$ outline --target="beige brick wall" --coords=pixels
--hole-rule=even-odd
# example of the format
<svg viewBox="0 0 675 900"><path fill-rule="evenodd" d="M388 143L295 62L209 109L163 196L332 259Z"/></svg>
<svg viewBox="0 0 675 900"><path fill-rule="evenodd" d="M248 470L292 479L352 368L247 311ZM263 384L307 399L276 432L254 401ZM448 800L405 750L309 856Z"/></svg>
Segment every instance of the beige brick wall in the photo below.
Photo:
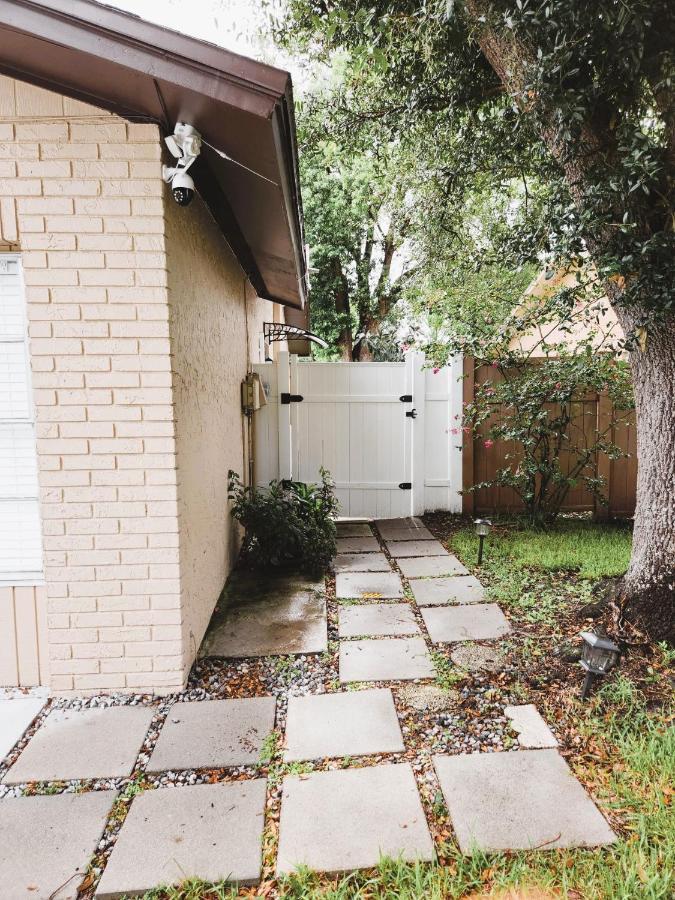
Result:
<svg viewBox="0 0 675 900"><path fill-rule="evenodd" d="M237 546L230 532L223 500L227 466L243 467L237 387L245 369L244 276L198 200L189 210L178 210L161 180L161 140L157 126L131 123L52 93L0 76L0 248L22 252L27 297L44 546L50 686L54 692L144 689L167 692L181 687ZM221 338L209 331L209 359L200 344L207 326L227 328ZM250 308L257 319L272 305L256 300ZM257 347L258 326L249 321L250 344ZM170 310L176 363L172 372ZM182 229L189 222L189 245L184 244Z"/></svg>

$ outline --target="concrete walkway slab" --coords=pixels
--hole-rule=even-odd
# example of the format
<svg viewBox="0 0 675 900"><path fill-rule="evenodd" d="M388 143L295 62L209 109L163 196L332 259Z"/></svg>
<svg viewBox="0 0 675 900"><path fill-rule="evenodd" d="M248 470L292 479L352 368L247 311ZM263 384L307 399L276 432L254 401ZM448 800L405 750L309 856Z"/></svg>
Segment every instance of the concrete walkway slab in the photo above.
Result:
<svg viewBox="0 0 675 900"><path fill-rule="evenodd" d="M224 880L245 884L256 884L260 879L266 784L264 778L237 782L162 788L144 791L134 798L96 892L96 900L111 900L125 896L138 896L159 885L174 885L194 876L210 883Z"/></svg>
<svg viewBox="0 0 675 900"><path fill-rule="evenodd" d="M337 534L339 538L356 537L370 537L373 533L370 525L366 522L337 522L336 525Z"/></svg>
<svg viewBox="0 0 675 900"><path fill-rule="evenodd" d="M376 553L368 553L340 554L334 558L332 565L335 573L350 572L391 572L391 565L387 557L382 553L378 552Z"/></svg>
<svg viewBox="0 0 675 900"><path fill-rule="evenodd" d="M435 540L434 536L425 526L400 526L390 525L380 530L381 537L387 542L392 541L427 540Z"/></svg>
<svg viewBox="0 0 675 900"><path fill-rule="evenodd" d="M261 697L187 702L174 704L169 711L147 767L149 773L175 769L193 769L248 765L254 765L258 762L263 743L274 727L276 699L271 697Z"/></svg>
<svg viewBox="0 0 675 900"><path fill-rule="evenodd" d="M369 689L360 691L296 697L289 697L286 731L286 744L285 761L294 761L385 753L400 752L405 749L391 691L387 689Z"/></svg>
<svg viewBox="0 0 675 900"><path fill-rule="evenodd" d="M387 541L387 549L393 558L398 559L414 557L426 557L447 556L448 552L439 541L433 539L431 540L421 540Z"/></svg>
<svg viewBox="0 0 675 900"><path fill-rule="evenodd" d="M34 781L60 781L129 776L132 771L156 709L142 706L119 706L115 707L82 709L55 709L50 712L2 781L8 785Z"/></svg>
<svg viewBox="0 0 675 900"><path fill-rule="evenodd" d="M423 521L418 517L401 517L399 518L392 518L376 519L374 523L380 533L384 536L384 532L388 530L406 528L420 528L425 527Z"/></svg>
<svg viewBox="0 0 675 900"><path fill-rule="evenodd" d="M433 859L434 849L420 800L412 769L408 764L386 764L366 768L315 772L305 776L284 778L277 869L279 873L291 873L301 864L319 872L342 872L377 865L382 855L409 861Z"/></svg>
<svg viewBox="0 0 675 900"><path fill-rule="evenodd" d="M410 558L397 558L396 561L402 573L406 578L411 579L430 577L460 575L469 575L468 571L457 558L450 554L443 556L438 556Z"/></svg>
<svg viewBox="0 0 675 900"><path fill-rule="evenodd" d="M532 750L519 752L479 753L466 755L434 757L434 764L461 850L467 854L475 848L490 851L601 845L614 841L615 835L582 786L572 774L562 757L554 750Z"/></svg>
<svg viewBox="0 0 675 900"><path fill-rule="evenodd" d="M370 604L341 607L339 611L339 637L344 638L364 636L387 636L420 634L421 630L416 620L411 606L407 603L385 604L375 604Z"/></svg>
<svg viewBox="0 0 675 900"><path fill-rule="evenodd" d="M525 748L541 749L558 747L558 743L554 735L536 708L533 704L514 706L506 706L504 710L505 714L511 721L512 726L518 733L518 740L520 745Z"/></svg>
<svg viewBox="0 0 675 900"><path fill-rule="evenodd" d="M396 573L391 571L386 573L341 573L336 576L336 597L340 599L361 598L369 596L387 599L395 599L403 597L403 589L400 579Z"/></svg>
<svg viewBox="0 0 675 900"><path fill-rule="evenodd" d="M469 640L489 640L503 636L511 630L508 621L497 604L472 604L471 605L436 607L428 607L421 610L423 618L433 642L449 642Z"/></svg>
<svg viewBox="0 0 675 900"><path fill-rule="evenodd" d="M339 672L341 682L395 681L431 678L435 676L435 670L423 638L385 638L378 640L355 640L343 642L340 646L339 657Z"/></svg>
<svg viewBox="0 0 675 900"><path fill-rule="evenodd" d="M346 553L376 552L380 551L380 547L379 543L375 537L371 536L369 537L356 537L344 538L338 537L337 542L337 550L339 554Z"/></svg>
<svg viewBox="0 0 675 900"><path fill-rule="evenodd" d="M320 594L324 588L324 581L314 582L298 576L268 576L245 572L230 579L225 599L215 612L200 650L200 656L218 656L233 658L287 655L323 652L327 647L327 619L325 598Z"/></svg>
<svg viewBox="0 0 675 900"><path fill-rule="evenodd" d="M82 794L41 795L0 800L0 814L2 837L0 844L0 894L4 900L74 900L104 829L107 817L118 793L114 791L96 791Z"/></svg>
<svg viewBox="0 0 675 900"><path fill-rule="evenodd" d="M437 605L478 603L484 601L484 590L482 585L475 577L468 575L459 575L430 579L417 579L413 581L411 586L415 600L419 606L432 606Z"/></svg>
<svg viewBox="0 0 675 900"><path fill-rule="evenodd" d="M0 760L7 756L14 746L44 707L47 698L27 696L27 697L14 697L0 700Z"/></svg>

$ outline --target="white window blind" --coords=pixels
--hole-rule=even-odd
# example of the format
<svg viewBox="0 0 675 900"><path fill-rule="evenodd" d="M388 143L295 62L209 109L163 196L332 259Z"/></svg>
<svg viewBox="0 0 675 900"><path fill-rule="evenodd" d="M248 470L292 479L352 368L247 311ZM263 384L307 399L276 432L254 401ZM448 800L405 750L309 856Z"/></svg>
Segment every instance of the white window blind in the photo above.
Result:
<svg viewBox="0 0 675 900"><path fill-rule="evenodd" d="M14 254L0 254L0 582L18 583L42 579L42 557L35 433L31 396L25 301L19 256Z"/></svg>

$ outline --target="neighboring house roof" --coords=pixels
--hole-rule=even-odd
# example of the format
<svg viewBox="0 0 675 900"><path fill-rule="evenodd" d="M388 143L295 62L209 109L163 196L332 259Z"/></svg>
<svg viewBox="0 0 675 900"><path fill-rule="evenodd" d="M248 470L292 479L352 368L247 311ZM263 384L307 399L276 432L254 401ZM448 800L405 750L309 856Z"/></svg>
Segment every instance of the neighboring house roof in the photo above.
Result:
<svg viewBox="0 0 675 900"><path fill-rule="evenodd" d="M194 125L208 142L269 181L223 159L206 146L191 171L197 187L260 297L298 308L305 306L307 281L291 80L289 73L161 27L129 14L88 0L0 0L0 72L100 107L131 120L157 123L169 134L179 120Z"/></svg>
<svg viewBox="0 0 675 900"><path fill-rule="evenodd" d="M530 354L534 358L554 355L554 351L541 345L561 345L569 350L573 350L592 336L592 346L598 350L612 348L623 336L623 331L606 297L585 300L578 296L570 329L558 327L555 322L547 321L535 327L529 332L512 341L510 349ZM536 276L525 291L519 304L514 311L514 315L530 314L533 306L566 288L570 289L578 287L577 268L569 267L554 271L544 270ZM595 271L589 264L585 271L595 281Z"/></svg>

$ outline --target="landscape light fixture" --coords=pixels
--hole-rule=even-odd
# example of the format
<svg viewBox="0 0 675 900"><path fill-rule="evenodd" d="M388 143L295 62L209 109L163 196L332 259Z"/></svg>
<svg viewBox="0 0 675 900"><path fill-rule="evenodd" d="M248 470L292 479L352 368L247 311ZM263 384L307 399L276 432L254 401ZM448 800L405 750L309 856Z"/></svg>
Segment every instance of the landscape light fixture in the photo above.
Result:
<svg viewBox="0 0 675 900"><path fill-rule="evenodd" d="M600 636L592 632L582 632L581 637L584 641L580 663L582 667L586 672L581 694L582 699L587 699L593 683L597 677L606 675L618 662L621 652L619 646L606 637Z"/></svg>
<svg viewBox="0 0 675 900"><path fill-rule="evenodd" d="M492 523L491 520L479 518L474 521L475 532L479 539L478 563L479 567L482 563L484 543L485 537L489 534L492 527Z"/></svg>

